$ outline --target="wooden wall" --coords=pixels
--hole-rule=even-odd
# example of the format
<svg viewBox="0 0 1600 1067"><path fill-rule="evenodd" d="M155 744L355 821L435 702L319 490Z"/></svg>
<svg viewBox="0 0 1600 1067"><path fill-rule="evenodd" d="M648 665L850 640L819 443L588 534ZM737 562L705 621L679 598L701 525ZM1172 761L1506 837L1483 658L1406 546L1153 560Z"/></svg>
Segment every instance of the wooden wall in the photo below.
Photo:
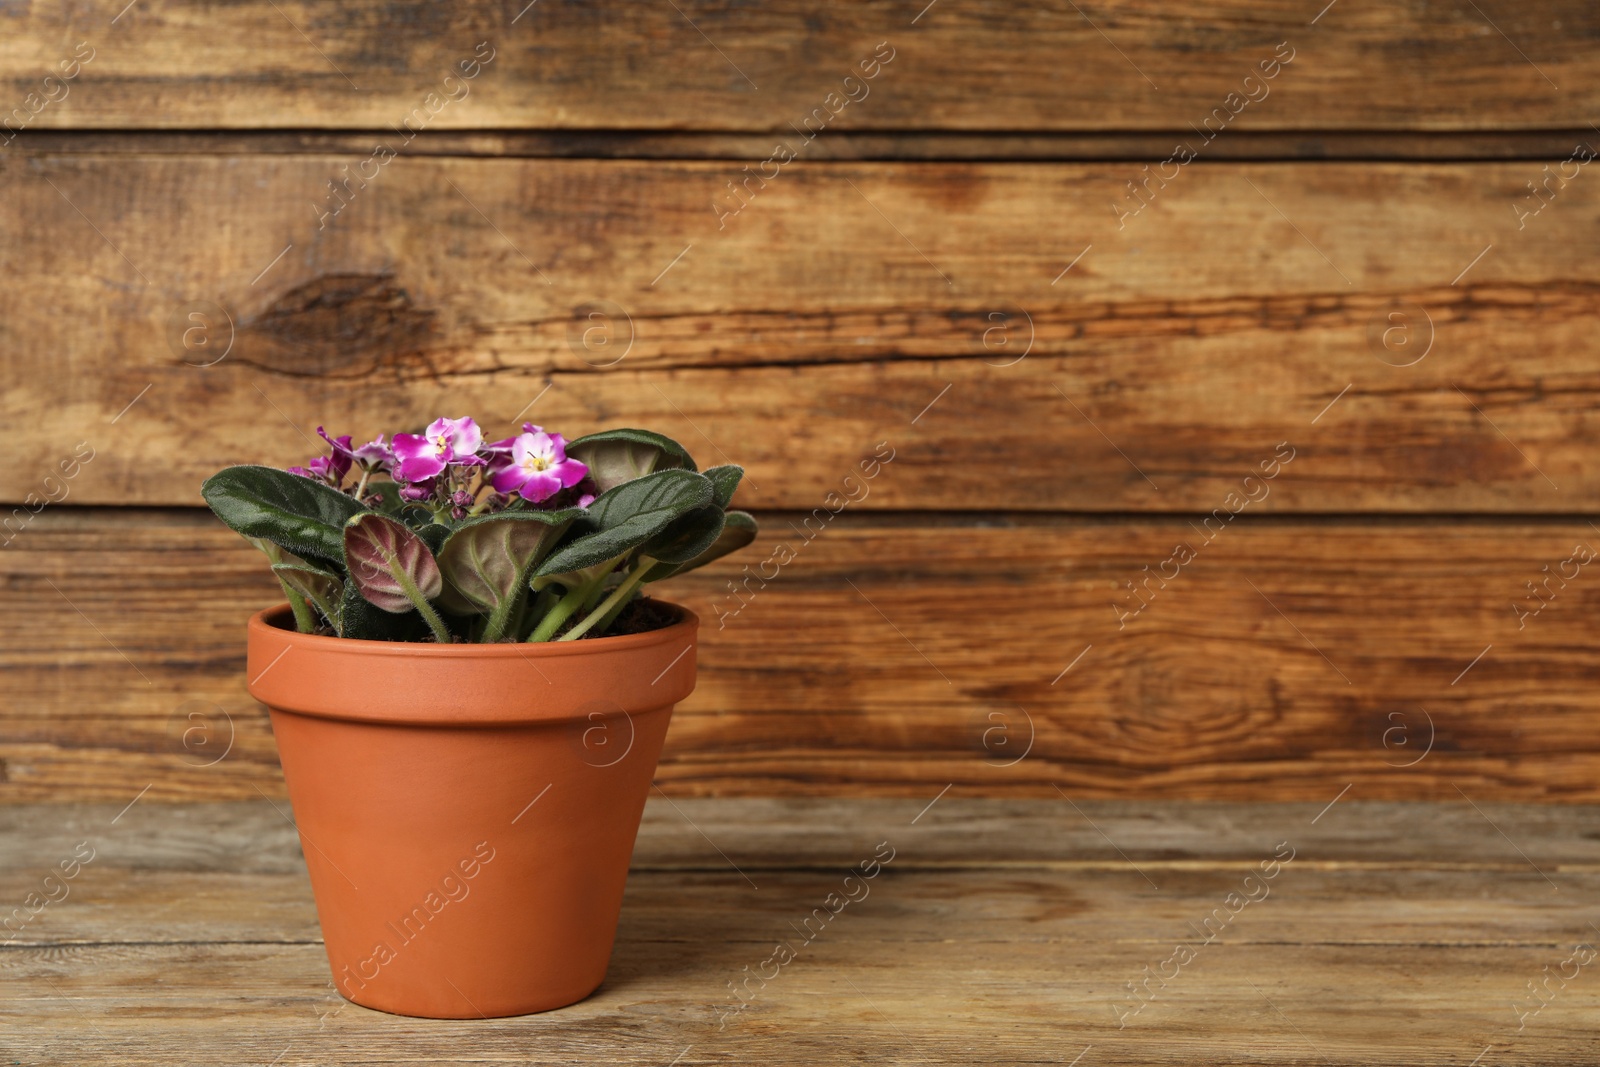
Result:
<svg viewBox="0 0 1600 1067"><path fill-rule="evenodd" d="M266 716L243 690L243 618L275 594L256 554L197 507L200 479L231 461L301 462L317 424L361 434L466 412L497 425L530 417L573 436L616 423L651 426L749 472L739 502L764 518L763 540L675 589L705 620L700 689L676 717L659 778L670 793L991 793L1256 799L1391 798L1600 800L1596 548L1600 178L1585 167L1600 142L1600 9L1580 1L1391 4L1134 0L1069 3L492 3L115 1L90 8L0 3L0 411L8 459L0 468L0 798L34 800L228 798L282 792ZM797 558L736 600L727 589L782 544ZM874 452L894 455L868 483L851 477Z"/></svg>

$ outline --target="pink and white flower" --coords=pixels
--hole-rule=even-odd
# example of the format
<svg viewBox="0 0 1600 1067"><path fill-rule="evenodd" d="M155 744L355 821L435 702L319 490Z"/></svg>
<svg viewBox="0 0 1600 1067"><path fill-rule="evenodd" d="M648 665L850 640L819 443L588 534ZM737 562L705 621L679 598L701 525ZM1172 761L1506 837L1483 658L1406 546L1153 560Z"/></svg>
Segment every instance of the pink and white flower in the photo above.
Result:
<svg viewBox="0 0 1600 1067"><path fill-rule="evenodd" d="M393 438L393 453L397 461L394 473L401 482L415 483L431 479L443 471L448 464L480 465L485 462L475 454L482 446L482 434L472 418L454 419L439 418L429 425L423 435L395 434Z"/></svg>
<svg viewBox="0 0 1600 1067"><path fill-rule="evenodd" d="M539 503L581 482L588 472L587 465L566 456L564 438L559 434L549 434L535 428L510 440L509 457L498 458L491 477L494 488L501 493L517 493L529 502Z"/></svg>

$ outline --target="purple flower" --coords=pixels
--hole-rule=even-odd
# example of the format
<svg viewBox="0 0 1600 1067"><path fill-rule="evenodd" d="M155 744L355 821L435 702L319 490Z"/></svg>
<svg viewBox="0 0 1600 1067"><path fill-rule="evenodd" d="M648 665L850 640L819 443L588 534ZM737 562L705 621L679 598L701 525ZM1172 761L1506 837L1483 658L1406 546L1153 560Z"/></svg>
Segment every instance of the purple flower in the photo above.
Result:
<svg viewBox="0 0 1600 1067"><path fill-rule="evenodd" d="M421 482L402 486L399 491L400 498L407 501L424 501L430 499L435 493L435 484L432 478Z"/></svg>
<svg viewBox="0 0 1600 1067"><path fill-rule="evenodd" d="M498 462L498 456L509 457L517 437L510 437L505 439L484 445L482 450L494 454L490 461L491 465L500 468L505 466L509 460L505 462ZM523 423L522 428L524 434L538 434L544 432L542 428L531 423Z"/></svg>
<svg viewBox="0 0 1600 1067"><path fill-rule="evenodd" d="M364 467L375 469L393 461L393 453L381 432L373 441L353 449L351 453L354 459Z"/></svg>
<svg viewBox="0 0 1600 1067"><path fill-rule="evenodd" d="M510 461L499 465L491 477L496 490L503 493L517 492L529 502L538 503L581 481L588 473L587 465L566 457L564 440L560 434L547 434L537 429L518 436L512 441Z"/></svg>
<svg viewBox="0 0 1600 1067"><path fill-rule="evenodd" d="M320 480L320 476L311 470L301 466L292 466L286 469L288 473L312 479Z"/></svg>
<svg viewBox="0 0 1600 1067"><path fill-rule="evenodd" d="M334 454L351 459L358 463L365 469L374 469L393 461L393 453L381 432L373 441L357 447L352 447L352 436L342 435L336 439L329 437L320 425L317 432L332 445Z"/></svg>
<svg viewBox="0 0 1600 1067"><path fill-rule="evenodd" d="M336 439L327 434L324 427L319 425L316 432L330 445L335 453L340 453L347 456L351 455L351 435L342 435Z"/></svg>
<svg viewBox="0 0 1600 1067"><path fill-rule="evenodd" d="M436 476L450 463L474 465L484 462L475 455L482 444L482 435L474 420L469 417L454 420L441 418L430 424L424 435L394 434L393 453L398 461L395 472L399 480L412 483L421 482Z"/></svg>
<svg viewBox="0 0 1600 1067"><path fill-rule="evenodd" d="M310 461L309 468L312 475L327 481L337 487L351 468L351 435L343 435L336 439L328 435L323 427L319 425L316 432L331 446L331 454L327 457L319 457Z"/></svg>
<svg viewBox="0 0 1600 1067"><path fill-rule="evenodd" d="M309 475L328 482L336 487L342 482L344 475L348 470L350 462L348 458L336 455L332 457L317 457L309 461Z"/></svg>

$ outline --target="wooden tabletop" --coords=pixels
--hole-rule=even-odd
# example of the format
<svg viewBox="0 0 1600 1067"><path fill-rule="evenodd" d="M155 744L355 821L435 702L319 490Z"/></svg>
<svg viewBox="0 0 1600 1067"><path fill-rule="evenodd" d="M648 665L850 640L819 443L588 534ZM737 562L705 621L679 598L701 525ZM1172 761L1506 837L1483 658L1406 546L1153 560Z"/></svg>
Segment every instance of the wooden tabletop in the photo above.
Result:
<svg viewBox="0 0 1600 1067"><path fill-rule="evenodd" d="M0 1064L383 1064L448 1063L799 1064L1452 1064L1595 1063L1600 1012L1599 846L1595 808L1448 803L1225 804L975 800L669 800L657 794L645 814L609 977L594 997L564 1010L516 1019L441 1022L389 1016L342 1002L331 985L298 841L283 802L0 807L0 918L13 907L10 942L0 942ZM846 880L852 867L892 854L872 878Z"/></svg>

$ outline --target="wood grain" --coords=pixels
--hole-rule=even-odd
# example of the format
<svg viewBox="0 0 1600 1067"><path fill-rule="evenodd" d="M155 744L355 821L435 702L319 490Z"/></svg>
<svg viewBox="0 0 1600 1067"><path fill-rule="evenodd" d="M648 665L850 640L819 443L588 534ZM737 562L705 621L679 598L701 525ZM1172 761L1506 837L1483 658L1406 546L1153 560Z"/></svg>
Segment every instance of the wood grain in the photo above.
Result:
<svg viewBox="0 0 1600 1067"><path fill-rule="evenodd" d="M1475 132L1396 130L1259 131L1233 130L1205 146L1206 159L1260 162L1342 160L1448 162L1527 160L1540 164L1566 158L1577 144L1593 139L1595 130L1584 124L1574 128ZM831 131L807 144L806 159L815 161L1036 162L1128 161L1155 162L1167 159L1175 148L1171 131L1155 132ZM568 158L750 161L767 159L774 147L771 134L657 130L423 130L407 142L405 155L465 158ZM9 154L330 155L361 159L373 151L373 133L336 130L28 130L17 133Z"/></svg>
<svg viewBox="0 0 1600 1067"><path fill-rule="evenodd" d="M649 798L632 861L635 871L728 871L706 838L738 857L739 868L755 871L847 868L882 838L884 826L915 847L895 860L894 870L953 871L1026 867L1128 873L1126 855L1150 870L1248 869L1291 827L1302 868L1357 871L1500 871L1538 877L1529 864L1554 873L1594 874L1600 867L1600 839L1588 832L1596 811L1590 806L1457 801L1428 804L1365 800L1347 794L1332 805L1321 798L1309 803L1073 799L1077 812L1057 793L1052 801L948 794L932 803L922 796L897 799L846 797ZM25 890L30 867L53 867L80 840L93 840L95 869L154 876L225 874L263 881L304 878L288 804L258 796L248 801L6 804L0 812L0 853L16 861L0 875L0 900ZM1448 856L1417 845L1415 828L1424 819L1432 840L1468 840L1490 822L1506 828L1514 842L1483 846L1467 856ZM230 929L221 924L192 932L220 940Z"/></svg>
<svg viewBox="0 0 1600 1067"><path fill-rule="evenodd" d="M975 801L948 796L922 818L904 801L650 801L609 974L596 996L557 1013L483 1022L411 1020L351 1006L333 996L296 838L268 804L138 805L118 817L118 806L0 807L0 891L19 899L67 842L90 836L102 852L20 936L1 946L3 1048L24 1063L388 1063L801 1062L1067 1063L1146 1064L1321 1064L1464 1063L1485 1051L1506 1062L1586 1063L1597 992L1579 973L1518 1029L1525 988L1593 938L1584 907L1596 877L1592 808L1344 803L1318 817L1318 805L1198 805ZM890 841L896 858L855 902L721 1028L730 983L755 968L860 858L858 845ZM1206 943L1192 930L1279 847L1294 857L1218 937ZM1182 943L1197 952L1134 1016L1127 983L1141 981ZM1390 858L1382 869L1349 862L1360 841ZM1506 845L1487 828L1490 818L1511 837ZM728 863L756 874L754 890Z"/></svg>
<svg viewBox="0 0 1600 1067"><path fill-rule="evenodd" d="M1585 125L1600 108L1600 63L1594 50L1600 16L1582 0L1553 0L1521 6L1502 0L1445 8L1430 5L1346 6L1322 13L1300 2L1133 0L1088 5L888 2L818 5L782 0L755 5L723 1L668 5L469 2L442 7L419 0L366 0L338 5L252 0L220 8L197 0L144 0L128 12L115 2L63 15L27 4L6 9L0 56L5 105L36 110L30 125L46 128L387 128L425 105L427 93L461 95L430 116L433 129L503 128L776 130L813 112L882 41L895 51L863 100L844 109L834 125L854 130L1181 130L1221 105L1284 42L1295 57L1240 121L1251 129L1518 129ZM463 90L442 80L482 42L493 60ZM82 41L93 55L66 89L42 84ZM29 93L58 97L42 109L27 103Z"/></svg>
<svg viewBox="0 0 1600 1067"><path fill-rule="evenodd" d="M42 154L18 164L4 212L8 262L27 281L8 290L1 335L18 355L1 370L0 417L33 425L0 477L0 500L22 503L81 441L97 452L70 487L72 503L196 504L200 480L226 462L303 463L318 423L363 434L424 423L446 410L504 424L529 415L573 435L623 420L680 436L706 461L746 464L749 506L813 509L880 440L900 454L863 508L1208 512L1285 439L1306 456L1263 506L1263 511L1583 512L1600 502L1600 475L1588 451L1599 383L1587 351L1600 309L1600 260L1573 253L1569 234L1600 216L1600 185L1574 180L1519 230L1513 208L1540 170L1530 164L1192 164L1136 216L1119 219L1111 204L1144 164L796 164L720 228L711 201L739 171L731 164L561 160L397 159L320 231L315 203L348 160L280 155L238 158Z"/></svg>
<svg viewBox="0 0 1600 1067"><path fill-rule="evenodd" d="M673 795L865 793L930 798L949 785L959 794L1133 796L1323 801L1349 786L1357 798L1597 800L1595 655L1585 629L1600 596L1586 571L1541 588L1539 612L1526 583L1543 580L1597 536L1588 523L1438 520L1292 521L1241 516L1207 542L1185 519L875 517L843 513L807 543L792 527L806 516L770 512L754 548L665 588L704 619L699 688L676 714L659 775ZM277 598L257 554L205 514L56 508L40 514L0 557L7 609L0 658L8 699L0 724L1 794L10 800L130 799L148 786L150 799L281 797L281 781L264 713L244 692L242 628L247 613ZM752 577L740 609L727 584L760 572L781 542L797 557L765 585ZM1196 553L1164 589L1152 578L1182 541ZM1129 618L1138 601L1124 583L1137 580L1149 605Z"/></svg>
<svg viewBox="0 0 1600 1067"><path fill-rule="evenodd" d="M676 435L705 462L747 466L740 501L767 521L763 543L671 591L707 619L700 690L678 712L660 774L671 796L873 792L919 806L939 793L1260 799L1600 800L1588 582L1550 578L1595 531L1600 263L1582 240L1600 221L1600 186L1571 160L1600 109L1600 9L1578 0L1460 5L1138 0L1083 4L911 3L485 3L115 0L103 8L0 4L0 424L11 430L0 487L0 801L256 799L283 795L267 719L242 688L241 620L275 591L248 548L191 509L202 478L228 462L298 463L321 448L312 431L411 430L444 412L510 425L527 417L574 435L623 422ZM804 521L824 518L865 456L893 448L894 462L736 616L729 586ZM883 1013L846 1002L828 1009L870 1037L853 1056L961 1059L978 1013L909 1046ZM84 901L111 956L135 968L85 995L143 997L188 949L115 946L116 894ZM316 954L290 892L270 897L252 930L296 929L283 956L189 954L190 965L282 975ZM1322 1058L1361 1063L1370 1050L1337 1020L1432 1003L1412 992L1318 1008ZM176 937L185 919L183 870L133 872L152 937ZM984 997L1054 1019L1087 993L1038 996L982 953L971 961ZM799 1044L742 1048L733 1058L774 1060L828 1046L820 1025L778 1013L761 1024ZM1453 1001L1399 1057L1471 1062L1437 1043L1470 1029L1470 1008ZM1263 487L1177 577L1132 587ZM1317 979L1341 985L1413 962L1351 950ZM214 869L218 892L241 904L264 883L239 856ZM1066 1061L1073 1050L1002 1038L983 1047L1001 1059ZM1227 1038L1174 1028L1171 1058L1210 1056ZM1457 999L1482 991L1483 957L1455 957ZM600 1027L563 1047L569 1058L617 1058ZM1312 1058L1296 1038L1220 1055ZM877 51L865 99L830 97ZM884 1003L919 1008L912 962ZM167 1062L186 1055L154 1036L129 1054ZM1292 51L1258 100L1245 77ZM956 871L938 892L976 898L978 876ZM1236 110L1214 142L1195 127ZM102 1055L93 1034L61 1057ZM1098 1042L1108 1063L1138 1046ZM507 1036L486 1057L524 1055ZM1362 864L1358 835L1338 862Z"/></svg>

